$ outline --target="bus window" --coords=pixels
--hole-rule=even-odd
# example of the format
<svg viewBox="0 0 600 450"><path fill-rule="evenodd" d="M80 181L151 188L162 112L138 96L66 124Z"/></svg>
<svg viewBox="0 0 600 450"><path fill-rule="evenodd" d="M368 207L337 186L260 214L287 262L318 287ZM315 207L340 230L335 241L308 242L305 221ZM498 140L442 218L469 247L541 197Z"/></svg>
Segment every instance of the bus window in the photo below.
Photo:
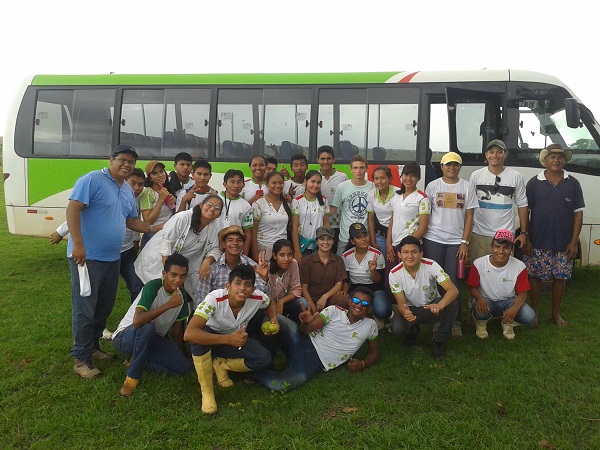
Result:
<svg viewBox="0 0 600 450"><path fill-rule="evenodd" d="M401 87L394 86L393 88L368 88L368 102L369 106L368 121L367 157L369 161L385 164L389 162L406 161L416 161L416 151L418 128L418 118L419 90L415 88Z"/></svg>
<svg viewBox="0 0 600 450"><path fill-rule="evenodd" d="M35 115L33 154L37 156L87 156L104 158L110 154L112 139L112 124L111 109L114 105L115 95L115 89L82 89L78 90L38 90Z"/></svg>
<svg viewBox="0 0 600 450"><path fill-rule="evenodd" d="M134 146L142 158L163 158L172 159L178 152L188 152L195 159L208 156L208 124L210 104L210 89L154 89L150 90L132 89L125 89L123 95L123 103L121 111L120 142Z"/></svg>
<svg viewBox="0 0 600 450"><path fill-rule="evenodd" d="M262 153L262 149L255 149L255 141L258 137L259 125L259 106L262 102L262 89L220 89L218 95L216 139L217 137L217 157L228 159L238 159L249 162L252 154Z"/></svg>
<svg viewBox="0 0 600 450"><path fill-rule="evenodd" d="M460 103L456 105L456 128L457 146L462 154L481 154L483 145L487 145L487 143L497 137L495 130L494 121L489 119L486 115L486 103Z"/></svg>
<svg viewBox="0 0 600 450"><path fill-rule="evenodd" d="M259 108L260 114L261 144L265 143L263 152L268 155L275 156L279 162L288 163L294 154L303 153L308 159L309 155L310 121L311 117L312 89L291 89L264 89L263 94L263 101Z"/></svg>
<svg viewBox="0 0 600 450"><path fill-rule="evenodd" d="M445 102L443 103L434 103L430 104L429 131L429 142L428 147L432 150L431 161L433 163L439 163L443 155L449 151L448 113L447 106Z"/></svg>
<svg viewBox="0 0 600 450"><path fill-rule="evenodd" d="M161 157L161 139L164 120L164 101L165 93L163 89L144 90L126 89L123 94L123 102L121 110L120 135L120 143L133 146L142 160Z"/></svg>
<svg viewBox="0 0 600 450"><path fill-rule="evenodd" d="M336 160L348 162L355 154L360 154L366 157L365 148L366 144L367 106L366 89L321 89L319 93L319 109L317 147L324 145L331 145L335 150Z"/></svg>

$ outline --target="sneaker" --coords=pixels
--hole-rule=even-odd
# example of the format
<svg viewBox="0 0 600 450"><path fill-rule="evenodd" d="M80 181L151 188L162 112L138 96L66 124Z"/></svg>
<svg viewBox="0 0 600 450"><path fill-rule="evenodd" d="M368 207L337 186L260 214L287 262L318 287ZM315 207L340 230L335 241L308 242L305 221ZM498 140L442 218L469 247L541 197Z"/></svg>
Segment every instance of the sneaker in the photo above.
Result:
<svg viewBox="0 0 600 450"><path fill-rule="evenodd" d="M102 351L104 350L99 349L95 349L92 354L92 358L96 360L104 361L108 361L112 360L116 357L116 353L110 353Z"/></svg>
<svg viewBox="0 0 600 450"><path fill-rule="evenodd" d="M432 355L434 360L439 360L437 361L443 360L446 356L446 351L444 343L441 343L434 340L433 342L432 351Z"/></svg>
<svg viewBox="0 0 600 450"><path fill-rule="evenodd" d="M451 335L454 337L462 337L461 321L455 321L452 326L451 331Z"/></svg>
<svg viewBox="0 0 600 450"><path fill-rule="evenodd" d="M123 384L123 385L119 391L119 394L124 397L130 397L133 393L137 386L139 382L139 380L138 379L134 379L127 376Z"/></svg>
<svg viewBox="0 0 600 450"><path fill-rule="evenodd" d="M376 322L378 329L379 330L383 330L385 326L385 324L384 320L377 317L373 316L373 320Z"/></svg>
<svg viewBox="0 0 600 450"><path fill-rule="evenodd" d="M102 339L107 340L112 340L112 332L106 328L105 328L102 335Z"/></svg>
<svg viewBox="0 0 600 450"><path fill-rule="evenodd" d="M420 326L417 324L410 326L409 331L405 336L404 339L404 345L410 347L417 346L417 336L419 335L420 331Z"/></svg>
<svg viewBox="0 0 600 450"><path fill-rule="evenodd" d="M72 369L82 377L82 378L91 379L95 378L101 375L101 371L95 367L91 361L84 361L76 359L74 365Z"/></svg>

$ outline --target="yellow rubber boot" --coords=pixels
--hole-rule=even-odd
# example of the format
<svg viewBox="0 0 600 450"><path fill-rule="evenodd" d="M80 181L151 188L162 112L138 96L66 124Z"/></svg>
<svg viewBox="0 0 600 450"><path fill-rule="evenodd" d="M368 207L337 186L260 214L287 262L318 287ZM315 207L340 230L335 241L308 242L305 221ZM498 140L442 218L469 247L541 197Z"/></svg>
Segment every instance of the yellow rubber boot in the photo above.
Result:
<svg viewBox="0 0 600 450"><path fill-rule="evenodd" d="M201 356L193 356L194 365L196 370L201 390L202 405L201 408L202 413L207 414L213 414L217 412L217 406L214 394L213 375L213 369L211 352L208 352Z"/></svg>
<svg viewBox="0 0 600 450"><path fill-rule="evenodd" d="M247 372L251 371L244 363L244 358L231 359L227 359L218 357L213 360L213 365L219 386L224 388L231 387L235 384L233 382L229 377L228 371L241 372Z"/></svg>
<svg viewBox="0 0 600 450"><path fill-rule="evenodd" d="M488 337L487 326L487 320L475 320L476 330L476 336L482 339L484 339Z"/></svg>
<svg viewBox="0 0 600 450"><path fill-rule="evenodd" d="M513 340L515 339L515 334L513 329L516 324L517 323L513 321L512 323L508 324L502 323L503 335L506 339Z"/></svg>
<svg viewBox="0 0 600 450"><path fill-rule="evenodd" d="M127 376L119 392L121 396L128 397L130 397L133 393L139 383L139 379L134 379Z"/></svg>

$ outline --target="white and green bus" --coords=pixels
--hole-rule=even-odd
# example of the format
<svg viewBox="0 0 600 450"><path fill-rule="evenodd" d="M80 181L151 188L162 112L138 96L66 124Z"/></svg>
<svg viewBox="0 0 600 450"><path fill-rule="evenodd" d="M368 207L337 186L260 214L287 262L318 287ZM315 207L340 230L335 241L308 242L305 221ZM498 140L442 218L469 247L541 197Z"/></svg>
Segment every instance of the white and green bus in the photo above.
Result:
<svg viewBox="0 0 600 450"><path fill-rule="evenodd" d="M600 176L600 129L589 110L580 103L573 92L555 77L535 72L500 70L471 71L307 74L105 75L38 75L24 82L10 111L4 139L3 164L8 225L10 233L47 237L65 218L65 211L71 189L79 175L106 166L112 148L121 142L134 146L140 155L139 168L149 159L160 159L171 169L175 155L185 150L195 158L206 158L213 164L213 186L220 188L220 177L228 168L239 168L249 175L248 161L253 154L270 155L287 164L292 154L303 153L315 164L317 147L327 144L335 149L336 167L347 171L347 163L354 154L366 155L371 169L382 164L396 167L408 161L418 161L427 175L422 184L435 177L441 153L451 150L460 152L464 162L461 176L468 179L471 172L485 164L484 151L486 143L495 138L503 139L509 148L508 165L520 171L527 180L539 172L538 152L553 142L573 151L574 157L566 168L580 180L587 202L581 239L581 264L600 264L600 206L592 198Z"/></svg>

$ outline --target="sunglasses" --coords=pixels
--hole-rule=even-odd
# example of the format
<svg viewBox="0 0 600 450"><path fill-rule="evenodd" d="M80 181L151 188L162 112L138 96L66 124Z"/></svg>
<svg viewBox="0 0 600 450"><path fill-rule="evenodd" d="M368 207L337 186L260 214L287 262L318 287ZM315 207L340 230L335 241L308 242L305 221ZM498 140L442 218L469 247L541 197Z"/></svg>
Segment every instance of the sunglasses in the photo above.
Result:
<svg viewBox="0 0 600 450"><path fill-rule="evenodd" d="M351 299L352 303L353 303L357 305L359 304L364 307L367 308L371 306L371 303L365 300L360 299L356 297L354 297Z"/></svg>

